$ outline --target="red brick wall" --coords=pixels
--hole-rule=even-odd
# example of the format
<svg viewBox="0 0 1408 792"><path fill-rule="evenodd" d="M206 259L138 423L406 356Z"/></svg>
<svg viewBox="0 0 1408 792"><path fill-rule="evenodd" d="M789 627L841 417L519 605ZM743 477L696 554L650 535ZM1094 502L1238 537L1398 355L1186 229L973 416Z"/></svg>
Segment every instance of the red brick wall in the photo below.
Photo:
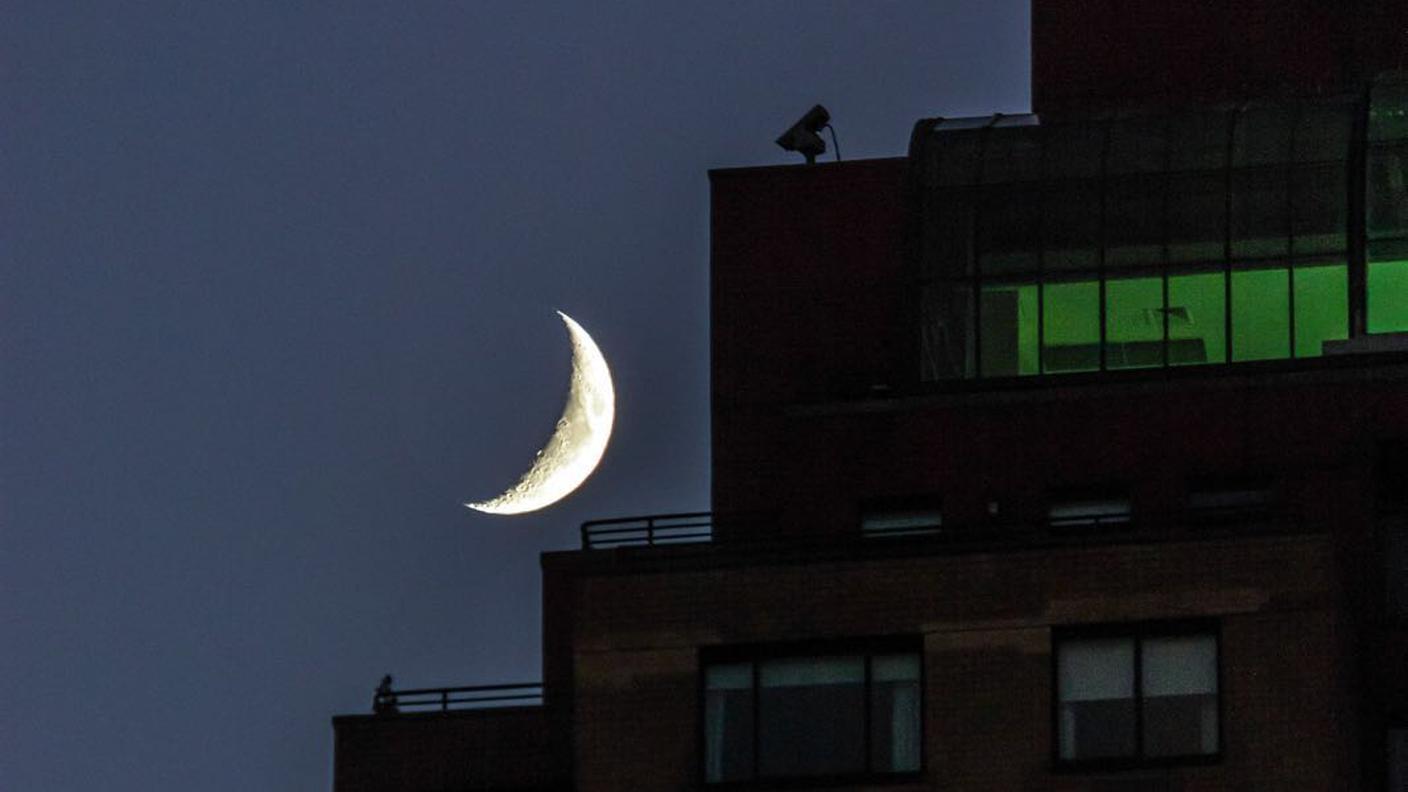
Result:
<svg viewBox="0 0 1408 792"><path fill-rule="evenodd" d="M1127 0L1032 0L1032 97L1035 112L1123 108L1141 105L1171 105L1237 100L1284 90L1303 92L1354 90L1377 71L1408 67L1404 45L1408 43L1408 13L1398 0L1182 0L1178 2L1131 2Z"/></svg>
<svg viewBox="0 0 1408 792"><path fill-rule="evenodd" d="M1213 616L1221 622L1226 753L1219 765L1135 774L1186 790L1264 788L1282 790L1325 790L1358 772L1353 733L1344 726L1353 713L1353 676L1342 660L1348 648L1338 615L1343 607L1330 539L1307 536L946 556L689 569L686 561L659 562L657 571L630 572L630 564L573 554L548 555L545 574L576 576L574 765L580 790L617 790L629 779L634 790L690 789L698 783L699 648L717 645L882 635L922 635L926 655L926 784L964 790L1098 789L1099 776L1055 774L1051 768L1051 626Z"/></svg>

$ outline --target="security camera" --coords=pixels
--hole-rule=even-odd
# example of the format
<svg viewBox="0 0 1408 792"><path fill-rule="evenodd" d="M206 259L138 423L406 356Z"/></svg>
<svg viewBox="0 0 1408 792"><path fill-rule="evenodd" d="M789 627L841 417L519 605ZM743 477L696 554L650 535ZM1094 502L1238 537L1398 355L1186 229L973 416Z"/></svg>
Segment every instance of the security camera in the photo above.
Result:
<svg viewBox="0 0 1408 792"><path fill-rule="evenodd" d="M795 151L804 155L808 164L814 164L817 155L826 152L826 142L816 133L829 124L830 116L826 109L818 104L812 108L777 139L776 143L786 151Z"/></svg>

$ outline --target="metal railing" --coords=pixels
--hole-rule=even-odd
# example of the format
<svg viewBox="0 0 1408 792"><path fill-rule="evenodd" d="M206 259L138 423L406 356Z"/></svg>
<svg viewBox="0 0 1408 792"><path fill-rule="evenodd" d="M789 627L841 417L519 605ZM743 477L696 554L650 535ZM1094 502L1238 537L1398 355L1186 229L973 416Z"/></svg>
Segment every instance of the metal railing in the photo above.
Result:
<svg viewBox="0 0 1408 792"><path fill-rule="evenodd" d="M421 712L535 706L542 706L544 701L543 683L516 683L496 685L396 690L378 689L374 697L373 711L378 714L388 714L400 712Z"/></svg>
<svg viewBox="0 0 1408 792"><path fill-rule="evenodd" d="M678 544L708 543L713 541L713 524L711 511L675 514L640 516L588 521L581 524L582 548L587 549L601 549L630 546L652 546Z"/></svg>

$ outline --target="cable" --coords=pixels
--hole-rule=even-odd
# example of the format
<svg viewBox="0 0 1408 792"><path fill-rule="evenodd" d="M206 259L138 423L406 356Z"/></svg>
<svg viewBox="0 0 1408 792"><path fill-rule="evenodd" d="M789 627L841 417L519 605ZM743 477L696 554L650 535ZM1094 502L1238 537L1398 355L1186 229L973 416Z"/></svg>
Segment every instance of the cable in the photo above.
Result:
<svg viewBox="0 0 1408 792"><path fill-rule="evenodd" d="M833 142L833 148L835 152L836 161L840 162L841 157L834 127L829 122L824 127L830 131Z"/></svg>

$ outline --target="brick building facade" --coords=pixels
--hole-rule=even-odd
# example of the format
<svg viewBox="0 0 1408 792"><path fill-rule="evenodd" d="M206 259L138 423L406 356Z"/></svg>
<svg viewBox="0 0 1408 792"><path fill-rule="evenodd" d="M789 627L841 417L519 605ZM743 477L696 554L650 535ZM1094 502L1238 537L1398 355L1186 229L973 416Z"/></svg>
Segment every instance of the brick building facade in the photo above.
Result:
<svg viewBox="0 0 1408 792"><path fill-rule="evenodd" d="M713 171L711 282L713 514L613 520L584 525L582 550L543 554L543 699L531 707L449 706L496 690L401 692L398 712L336 717L336 790L797 788L1151 790L1408 789L1408 238L1408 82L1394 74L1408 17L1393 4L1264 3L1240 19L1216 4L1132 4L1034 0L1034 116L920 120L907 158ZM1149 75L1121 81L1117 72L1137 62ZM1092 29L1109 46L1074 47Z"/></svg>

